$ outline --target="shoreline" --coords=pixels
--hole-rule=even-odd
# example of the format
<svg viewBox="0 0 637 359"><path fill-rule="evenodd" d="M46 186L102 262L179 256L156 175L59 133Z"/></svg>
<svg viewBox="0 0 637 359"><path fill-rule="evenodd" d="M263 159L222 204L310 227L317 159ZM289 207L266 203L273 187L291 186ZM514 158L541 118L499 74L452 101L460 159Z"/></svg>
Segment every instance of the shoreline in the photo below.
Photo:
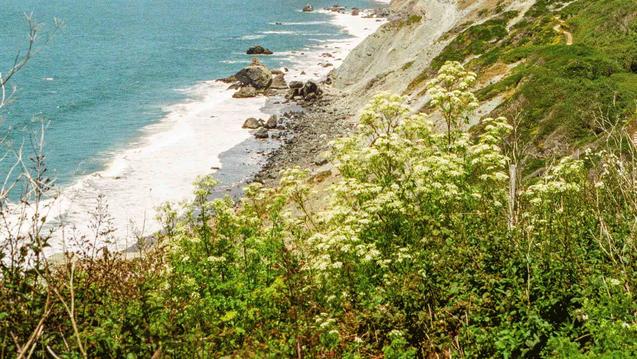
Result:
<svg viewBox="0 0 637 359"><path fill-rule="evenodd" d="M290 138L280 142L274 139L256 140L249 131L240 127L247 117L266 118L273 114L280 115L290 111L298 111L293 102L285 103L284 98L260 96L246 99L234 99L226 84L213 80L200 83L185 91L192 97L186 102L169 106L164 117L157 123L147 126L138 140L115 155L104 170L83 176L61 190L48 215L52 227L63 227L52 241L47 255L77 249L79 245L64 240L69 234L90 233L93 212L100 206L96 193L104 193L111 225L116 231L113 237L118 239L107 247L115 252L125 250L135 243L137 238L147 237L161 228L155 217L155 208L166 202L177 203L192 200L193 188L192 184L197 176L211 175L221 181L215 196L221 197L229 193L235 198L240 197L244 186L251 181L259 178L264 169L272 169L283 148L306 137L297 133L304 133L297 119L290 121L292 134ZM287 54L291 66L286 75L286 81L325 80L330 72L342 63L348 53L368 36L376 31L385 20L319 10L332 16L329 21L351 36L346 39L334 39ZM189 165L175 169L186 158ZM165 168L174 168L168 174ZM323 57L327 53L332 54L329 58Z"/></svg>
<svg viewBox="0 0 637 359"><path fill-rule="evenodd" d="M314 102L299 105L295 108L280 112L286 119L286 130L291 136L284 137L273 146L268 146L256 166L251 167L242 173L237 173L235 169L237 165L232 163L238 158L227 156L227 161L222 161L222 167L212 176L219 180L219 191L213 194L213 198L219 198L229 193L235 200L241 197L244 186L255 181L271 186L276 185L279 177L279 171L298 165L305 167L321 167L316 165L322 151L326 150L329 140L342 136L352 129L351 122L341 121L355 116L356 109L336 109L336 100L341 92L325 83L332 71L340 66L351 51L366 38L374 33L387 21L383 18L363 18L363 11L360 16L333 12L325 9L320 9L315 11L332 16L331 22L353 37L346 39L329 40L324 43L312 46L306 51L292 51L290 55L294 65L286 74L286 81L318 81L325 92L322 97ZM254 149L254 142L264 142L251 137L226 152L243 153L242 162L250 160L250 156L239 149ZM276 103L283 101L287 104L297 104L293 101L271 96L268 101ZM373 0L378 3L389 4L390 0ZM228 185L227 179L241 179ZM333 65L326 68L320 65L329 62ZM331 57L325 57L325 53L331 53ZM226 170L226 165L232 169ZM268 138L267 142L274 141Z"/></svg>

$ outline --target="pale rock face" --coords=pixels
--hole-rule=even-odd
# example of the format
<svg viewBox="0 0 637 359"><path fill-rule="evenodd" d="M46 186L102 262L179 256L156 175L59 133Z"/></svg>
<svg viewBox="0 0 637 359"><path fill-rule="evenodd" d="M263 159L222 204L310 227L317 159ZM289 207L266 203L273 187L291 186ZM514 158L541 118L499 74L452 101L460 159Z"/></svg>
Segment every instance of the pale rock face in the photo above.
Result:
<svg viewBox="0 0 637 359"><path fill-rule="evenodd" d="M362 108L368 98L381 91L405 94L409 84L428 68L433 60L456 36L444 36L458 26L466 22L474 23L487 20L480 16L480 10L493 8L493 0L392 0L390 10L389 22L383 25L380 30L370 36L348 54L342 65L334 71L334 87L351 94L343 98L347 105L357 108ZM503 4L507 10L517 10L524 14L536 0L504 0ZM409 16L421 16L421 21L407 24L399 22L409 18ZM425 96L415 96L423 90L419 88L414 93L414 101L425 101ZM416 109L420 104L414 103Z"/></svg>

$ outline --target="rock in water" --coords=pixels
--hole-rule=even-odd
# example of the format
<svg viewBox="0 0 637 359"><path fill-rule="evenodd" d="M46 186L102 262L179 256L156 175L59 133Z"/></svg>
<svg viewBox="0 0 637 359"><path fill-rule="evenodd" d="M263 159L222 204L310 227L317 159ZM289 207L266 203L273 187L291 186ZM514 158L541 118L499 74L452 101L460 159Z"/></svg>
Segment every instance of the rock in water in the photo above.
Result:
<svg viewBox="0 0 637 359"><path fill-rule="evenodd" d="M265 122L264 127L268 129L273 129L277 128L278 124L278 117L277 115L273 115Z"/></svg>
<svg viewBox="0 0 637 359"><path fill-rule="evenodd" d="M245 87L241 87L238 91L233 94L233 98L249 98L254 97L258 94L255 88L251 86L243 86Z"/></svg>
<svg viewBox="0 0 637 359"><path fill-rule="evenodd" d="M358 16L360 14L360 10L357 8L352 8L352 10L351 15L354 16Z"/></svg>
<svg viewBox="0 0 637 359"><path fill-rule="evenodd" d="M308 4L303 7L303 12L312 12L314 10L312 5L310 4Z"/></svg>
<svg viewBox="0 0 637 359"><path fill-rule="evenodd" d="M270 87L274 89L287 89L288 87L283 74L277 74L277 75L273 77L273 79L272 83Z"/></svg>
<svg viewBox="0 0 637 359"><path fill-rule="evenodd" d="M270 55L274 53L270 50L259 45L258 45L248 49L246 53L250 55Z"/></svg>
<svg viewBox="0 0 637 359"><path fill-rule="evenodd" d="M268 131L267 129L262 127L263 128L259 128L254 134L255 138L263 139L267 139L269 136Z"/></svg>
<svg viewBox="0 0 637 359"><path fill-rule="evenodd" d="M249 118L247 119L246 119L242 127L243 128L252 129L256 129L262 126L259 120L255 118Z"/></svg>
<svg viewBox="0 0 637 359"><path fill-rule="evenodd" d="M271 72L257 59L253 59L252 64L245 68L239 71L234 77L239 81L245 86L251 86L258 90L261 89L267 89L271 85L273 78Z"/></svg>

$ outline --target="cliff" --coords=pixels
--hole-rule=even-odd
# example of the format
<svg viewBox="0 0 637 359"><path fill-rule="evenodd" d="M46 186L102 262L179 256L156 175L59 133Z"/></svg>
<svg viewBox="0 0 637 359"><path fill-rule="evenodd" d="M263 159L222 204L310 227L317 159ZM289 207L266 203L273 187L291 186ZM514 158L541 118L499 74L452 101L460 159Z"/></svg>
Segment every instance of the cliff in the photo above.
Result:
<svg viewBox="0 0 637 359"><path fill-rule="evenodd" d="M637 3L619 0L603 1L586 0L566 1L534 0L393 0L390 20L351 53L333 75L335 86L350 95L345 101L359 109L376 93L384 91L406 95L414 112L427 108L426 84L446 60L460 61L480 76L476 89L483 104L472 124L478 124L478 118L488 115L504 115L515 121L528 148L529 173L542 167L545 160L572 152L579 148L592 145L601 131L600 122L610 126L618 123L634 127L637 92Z"/></svg>

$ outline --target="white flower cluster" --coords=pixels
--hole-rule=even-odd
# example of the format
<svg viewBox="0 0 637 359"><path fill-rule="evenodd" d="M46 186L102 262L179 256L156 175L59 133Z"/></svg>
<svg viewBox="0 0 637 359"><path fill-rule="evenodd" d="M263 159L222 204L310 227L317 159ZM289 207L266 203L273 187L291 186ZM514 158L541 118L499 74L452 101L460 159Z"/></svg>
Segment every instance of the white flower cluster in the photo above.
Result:
<svg viewBox="0 0 637 359"><path fill-rule="evenodd" d="M567 157L559 161L557 165L551 167L541 181L528 187L525 194L529 199L530 203L536 206L540 206L560 199L564 194L579 192L581 188L581 181L583 169L583 161L577 160Z"/></svg>
<svg viewBox="0 0 637 359"><path fill-rule="evenodd" d="M459 211L481 212L473 206L481 205L489 210L502 207L502 203L506 203L506 186L492 185L508 181L507 169L508 159L500 146L512 128L504 118L488 119L483 120L482 132L476 139L454 127L452 136L436 132L428 117L423 114L412 114L403 97L386 94L377 95L362 114L358 134L333 142L332 154L342 178L333 188L333 202L321 217L322 229L308 240L308 247L315 251L306 265L326 279L333 276L335 281L348 268L363 268L367 265L389 270L394 266L415 262L409 246L422 244L394 242L392 231L403 230L403 222L431 228L431 236L443 236L449 233L440 220L447 210L450 215ZM475 96L468 90L475 81L476 75L464 70L459 63L447 63L441 70L441 74L432 82L431 91L434 105L456 124L467 113L477 106Z"/></svg>
<svg viewBox="0 0 637 359"><path fill-rule="evenodd" d="M477 77L475 73L467 71L464 68L459 62L455 62L448 61L440 69L438 75L429 85L429 89L427 93L431 98L431 105L439 109L446 121L449 127L454 126L459 126L459 121L466 120L466 114L476 109L479 105L477 99L473 93L468 91L475 82Z"/></svg>

